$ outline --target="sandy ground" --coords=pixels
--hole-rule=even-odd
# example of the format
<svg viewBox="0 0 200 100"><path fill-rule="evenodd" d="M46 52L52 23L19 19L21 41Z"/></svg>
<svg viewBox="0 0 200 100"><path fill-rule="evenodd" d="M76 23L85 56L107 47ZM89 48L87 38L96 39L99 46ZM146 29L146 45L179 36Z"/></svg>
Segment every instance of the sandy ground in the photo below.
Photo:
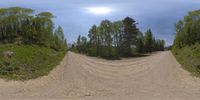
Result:
<svg viewBox="0 0 200 100"><path fill-rule="evenodd" d="M88 57L70 52L67 54L59 66L58 66L47 76L42 77L34 80L24 81L26 82L0 80L0 99L3 100L200 100L200 79L195 78L191 76L188 72L182 69L175 59L171 52L167 51L168 52L161 52L145 57L127 59L112 61L108 61L91 57Z"/></svg>

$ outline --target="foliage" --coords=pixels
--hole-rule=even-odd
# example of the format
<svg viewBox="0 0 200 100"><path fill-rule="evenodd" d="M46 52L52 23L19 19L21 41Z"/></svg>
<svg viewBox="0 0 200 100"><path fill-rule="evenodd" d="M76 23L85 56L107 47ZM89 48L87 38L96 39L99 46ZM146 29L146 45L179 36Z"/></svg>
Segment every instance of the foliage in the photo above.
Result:
<svg viewBox="0 0 200 100"><path fill-rule="evenodd" d="M185 46L182 48L176 49L178 48L173 48L173 53L177 59L180 64L182 64L183 68L184 68L190 72L192 73L192 75L196 76L200 76L200 44L197 43L197 44L190 46Z"/></svg>
<svg viewBox="0 0 200 100"><path fill-rule="evenodd" d="M29 79L36 78L43 75L47 75L59 62L63 58L65 53L67 49L67 44L62 27L59 26L54 33L54 25L53 20L54 16L52 13L48 12L40 12L39 14L35 14L33 9L25 8L15 7L12 7L8 8L1 8L0 11L0 77L10 79L17 79L24 80ZM3 52L8 52L6 51L10 51L15 54L13 57L9 58L2 56Z"/></svg>
<svg viewBox="0 0 200 100"><path fill-rule="evenodd" d="M173 54L174 54L178 61L182 64L184 68L191 72L193 75L198 76L200 75L200 62L199 64L200 58L200 44L199 46L200 40L200 10L196 10L196 11L189 12L188 15L185 16L183 20L178 21L175 26L176 28L176 35L172 49Z"/></svg>
<svg viewBox="0 0 200 100"><path fill-rule="evenodd" d="M190 46L195 44L196 43L200 43L200 27L199 29L200 25L200 10L196 10L198 11L193 11L188 13L188 15L184 17L184 19L179 21L175 26L176 26L176 36L174 42L174 46L178 48L181 48L185 46Z"/></svg>
<svg viewBox="0 0 200 100"><path fill-rule="evenodd" d="M53 40L53 45L50 47L58 51L60 50L65 51L67 50L67 42L64 36L64 32L61 26L58 26L57 30L56 28L54 34L53 38L52 42Z"/></svg>
<svg viewBox="0 0 200 100"><path fill-rule="evenodd" d="M124 53L123 55L127 56L132 55L132 53L131 46L135 46L137 41L138 30L136 26L136 24L137 24L135 20L129 17L127 17L122 21L123 23L124 29L124 33L122 39L122 45Z"/></svg>
<svg viewBox="0 0 200 100"><path fill-rule="evenodd" d="M61 52L61 51L58 52L52 49L46 47L35 45L19 45L11 44L7 44L5 45L0 45L0 77L2 78L20 80L25 80L39 77L40 76L47 75L55 66L59 64L60 60L61 61L65 54L65 52ZM14 52L14 56L10 58L6 58L1 54L6 51L10 51Z"/></svg>
<svg viewBox="0 0 200 100"><path fill-rule="evenodd" d="M56 44L63 44L62 47L64 48L67 46L64 46L65 42L64 38L64 34L60 25L54 35L54 24L52 20L54 17L50 12L42 12L38 14L36 14L35 15L34 10L27 8L13 7L9 7L11 8L1 8L0 11L0 43L3 44L7 43L24 44L34 44L49 47L51 47L57 50L62 48L60 47L55 47L59 45Z"/></svg>
<svg viewBox="0 0 200 100"><path fill-rule="evenodd" d="M148 32L145 33L145 37L144 41L145 47L146 52L152 52L153 50L153 41L156 41L154 40L153 39L153 35L150 29L146 31Z"/></svg>
<svg viewBox="0 0 200 100"><path fill-rule="evenodd" d="M93 25L89 31L88 38L89 38L88 42L86 37L83 37L79 35L76 44L73 44L73 46L71 50L79 53L83 53L88 55L93 56L101 57L109 59L116 59L120 57L124 57L133 56L136 54L140 53L140 54L148 52L164 50L164 44L165 46L164 40L155 40L151 31L152 30L148 30L145 35L144 37L143 34L137 27L137 24L135 20L129 17L127 17L124 19L125 20L112 22L108 20L104 20L101 22L99 26L95 25ZM153 42L153 38L154 40L156 42Z"/></svg>

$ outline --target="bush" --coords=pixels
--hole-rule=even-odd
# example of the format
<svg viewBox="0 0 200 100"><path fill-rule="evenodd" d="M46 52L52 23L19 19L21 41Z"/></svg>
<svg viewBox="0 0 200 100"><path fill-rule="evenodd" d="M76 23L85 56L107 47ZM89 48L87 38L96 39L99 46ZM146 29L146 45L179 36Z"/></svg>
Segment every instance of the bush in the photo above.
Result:
<svg viewBox="0 0 200 100"><path fill-rule="evenodd" d="M192 75L196 76L200 76L200 44L197 43L197 44L190 46L186 46L182 48L179 48L173 47L172 51L175 56L180 64L182 64L183 68L184 68L190 72L192 73Z"/></svg>
<svg viewBox="0 0 200 100"><path fill-rule="evenodd" d="M0 53L7 51L11 51L15 53L15 55L11 58L6 58L2 55L0 55L0 77L3 78L9 79L24 80L40 77L39 76L47 75L55 66L59 64L59 63L62 59L64 57L65 53L64 51L56 51L52 49L35 45L18 45L8 44L6 45L0 45Z"/></svg>

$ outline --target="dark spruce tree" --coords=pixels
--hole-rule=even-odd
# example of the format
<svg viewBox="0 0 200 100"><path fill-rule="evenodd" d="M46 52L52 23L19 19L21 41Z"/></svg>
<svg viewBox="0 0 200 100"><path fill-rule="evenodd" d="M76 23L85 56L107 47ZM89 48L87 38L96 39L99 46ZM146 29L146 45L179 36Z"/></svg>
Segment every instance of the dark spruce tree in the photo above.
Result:
<svg viewBox="0 0 200 100"><path fill-rule="evenodd" d="M146 33L145 31L145 40L144 38L145 43L144 41L145 47L145 52L152 52L153 50L153 36L151 30L152 29L148 29Z"/></svg>
<svg viewBox="0 0 200 100"><path fill-rule="evenodd" d="M123 43L124 55L127 56L131 56L132 54L132 49L130 49L134 46L136 46L138 32L138 28L136 27L136 23L137 24L135 20L129 17L126 17L123 21L124 29L124 33L122 38L123 42L122 45Z"/></svg>

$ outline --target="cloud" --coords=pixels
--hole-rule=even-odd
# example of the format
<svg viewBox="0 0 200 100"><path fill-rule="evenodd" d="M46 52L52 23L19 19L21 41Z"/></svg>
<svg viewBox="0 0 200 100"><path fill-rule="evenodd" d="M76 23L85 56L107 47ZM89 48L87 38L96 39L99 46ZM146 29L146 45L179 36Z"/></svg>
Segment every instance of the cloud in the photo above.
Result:
<svg viewBox="0 0 200 100"><path fill-rule="evenodd" d="M83 35L87 35L89 28L94 24L99 24L101 20L106 19L112 20L112 21L116 20L120 20L127 16L133 17L136 21L140 22L138 27L143 31L146 31L150 27L156 36L156 37L161 38L166 40L168 45L172 44L174 36L174 24L190 11L193 10L200 9L200 1L196 0L1 0L0 7L5 7L18 6L31 8L37 11L49 11L53 13L56 17L55 21L56 25L61 25L64 29L67 38L69 42L74 42L79 34ZM97 15L86 13L84 8L89 7L98 7L100 6L111 8L115 10L108 15L97 16Z"/></svg>

